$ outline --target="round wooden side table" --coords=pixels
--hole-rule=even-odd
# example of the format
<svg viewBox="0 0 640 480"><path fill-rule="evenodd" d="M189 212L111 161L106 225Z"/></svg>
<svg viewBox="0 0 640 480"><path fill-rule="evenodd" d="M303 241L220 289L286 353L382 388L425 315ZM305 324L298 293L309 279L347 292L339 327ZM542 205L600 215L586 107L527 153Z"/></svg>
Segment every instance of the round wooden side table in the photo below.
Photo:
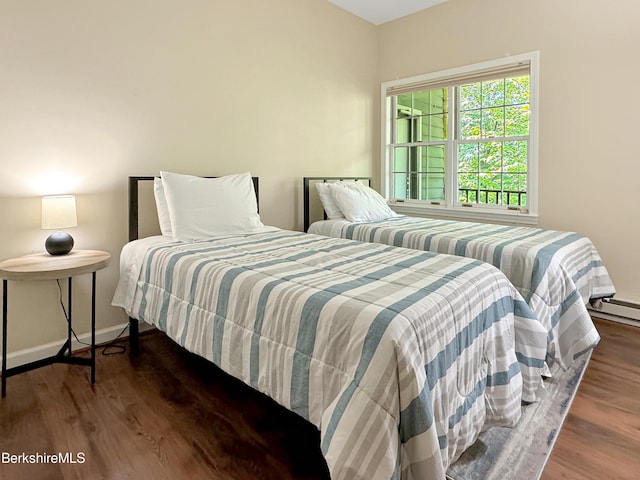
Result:
<svg viewBox="0 0 640 480"><path fill-rule="evenodd" d="M2 344L2 367L1 394L3 398L6 394L6 378L47 365L55 363L61 363L85 365L91 367L91 384L95 383L95 310L96 272L108 266L111 255L107 252L96 250L74 250L65 255L51 255L47 253L42 253L27 255L10 259L0 262L0 276L3 280ZM11 368L7 368L7 323L8 281L54 280L68 278L68 295L67 304L68 326L68 338L57 354L46 358ZM72 278L76 276L92 273L91 322L91 354L90 358L72 356L72 345L71 341L72 331Z"/></svg>

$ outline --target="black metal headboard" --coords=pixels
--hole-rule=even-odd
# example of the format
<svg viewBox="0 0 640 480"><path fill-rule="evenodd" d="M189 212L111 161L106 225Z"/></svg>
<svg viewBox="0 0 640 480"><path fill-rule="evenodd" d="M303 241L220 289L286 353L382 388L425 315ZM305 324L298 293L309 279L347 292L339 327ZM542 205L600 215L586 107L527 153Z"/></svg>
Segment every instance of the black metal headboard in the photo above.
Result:
<svg viewBox="0 0 640 480"><path fill-rule="evenodd" d="M371 187L372 177L303 177L304 221L304 231L307 232L311 223L312 193L312 184L315 182L328 182L351 181L361 181ZM326 211L324 214L324 219L326 219Z"/></svg>
<svg viewBox="0 0 640 480"><path fill-rule="evenodd" d="M154 176L129 176L128 195L128 216L129 222L128 235L129 241L135 240L139 238L139 182L152 181L158 177ZM259 208L259 177L252 177L256 199ZM206 178L217 178L215 177L203 177Z"/></svg>

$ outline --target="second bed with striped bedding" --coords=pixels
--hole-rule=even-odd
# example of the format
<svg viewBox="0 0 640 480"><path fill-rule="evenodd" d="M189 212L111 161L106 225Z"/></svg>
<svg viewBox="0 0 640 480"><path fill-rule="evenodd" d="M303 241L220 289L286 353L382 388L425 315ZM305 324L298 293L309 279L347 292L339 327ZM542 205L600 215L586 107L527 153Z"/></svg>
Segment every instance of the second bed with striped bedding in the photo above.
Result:
<svg viewBox="0 0 640 480"><path fill-rule="evenodd" d="M548 332L548 345L547 362L551 365L557 361L563 369L572 364L576 357L595 346L600 338L586 307L588 302L614 296L616 290L595 247L589 238L578 233L523 227L400 216L376 221L353 223L344 219L321 221L312 224L309 231L318 234L462 256L482 260L499 268L517 288Z"/></svg>

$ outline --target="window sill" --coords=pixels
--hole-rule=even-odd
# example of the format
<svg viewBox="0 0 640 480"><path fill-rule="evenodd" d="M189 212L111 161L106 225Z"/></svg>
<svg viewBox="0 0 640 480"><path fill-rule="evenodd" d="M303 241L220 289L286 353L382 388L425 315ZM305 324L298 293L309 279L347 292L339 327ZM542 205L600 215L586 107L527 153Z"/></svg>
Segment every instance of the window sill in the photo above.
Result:
<svg viewBox="0 0 640 480"><path fill-rule="evenodd" d="M503 223L533 226L537 226L539 217L536 215L520 213L516 211L493 210L470 207L452 207L412 204L411 203L389 202L389 207L399 214L418 216L425 216L446 219L491 223Z"/></svg>

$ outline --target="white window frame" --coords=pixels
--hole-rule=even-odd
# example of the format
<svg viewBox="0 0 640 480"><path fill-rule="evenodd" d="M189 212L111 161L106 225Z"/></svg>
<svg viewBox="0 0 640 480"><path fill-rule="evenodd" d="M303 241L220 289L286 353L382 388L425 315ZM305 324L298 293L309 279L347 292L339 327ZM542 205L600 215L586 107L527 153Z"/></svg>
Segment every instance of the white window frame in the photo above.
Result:
<svg viewBox="0 0 640 480"><path fill-rule="evenodd" d="M536 51L485 62L381 83L381 192L395 211L399 213L453 218L488 222L492 221L531 225L538 225L538 130L539 52ZM473 204L472 206L456 204L455 186L457 177L454 153L448 148L445 176L446 200L437 204L429 201L408 199L400 200L391 198L393 175L393 151L391 142L394 123L391 119L389 89L407 87L412 85L467 76L487 71L503 69L524 62L529 63L530 87L530 103L529 107L530 119L527 172L527 209L514 210L504 206Z"/></svg>

